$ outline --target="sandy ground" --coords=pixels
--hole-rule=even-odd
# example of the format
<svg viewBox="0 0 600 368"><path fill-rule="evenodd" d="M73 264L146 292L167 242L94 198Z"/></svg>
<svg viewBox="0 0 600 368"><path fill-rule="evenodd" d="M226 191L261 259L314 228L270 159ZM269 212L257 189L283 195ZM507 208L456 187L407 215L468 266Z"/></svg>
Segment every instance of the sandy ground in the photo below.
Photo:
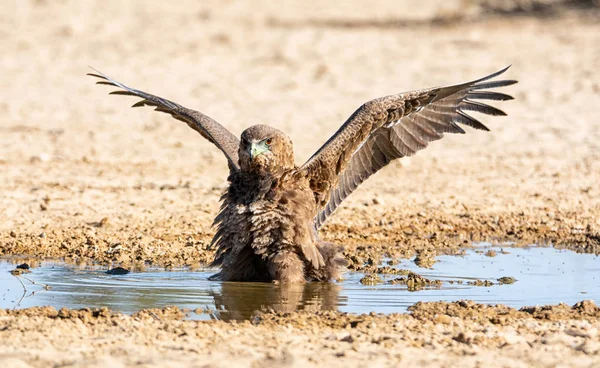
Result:
<svg viewBox="0 0 600 368"><path fill-rule="evenodd" d="M561 305L549 309L535 308L519 311L505 307L488 307L466 302L456 303L426 303L414 305L410 315L368 315L354 316L331 312L311 313L298 313L282 316L266 315L251 322L240 323L181 321L182 312L175 308L143 311L132 316L115 315L106 310L96 311L57 311L51 308L39 308L20 311L0 311L1 364L7 367L37 366L111 367L130 366L159 367L169 366L222 367L252 366L257 367L298 367L313 366L350 367L409 366L456 367L530 367L534 366L563 367L598 367L600 351L600 308L590 302L584 302L572 307Z"/></svg>
<svg viewBox="0 0 600 368"><path fill-rule="evenodd" d="M493 131L446 137L417 155L389 165L348 198L321 233L324 238L344 245L355 269L363 267L363 260L460 251L473 241L544 243L596 254L600 252L600 47L600 17L595 9L554 13L486 15L475 1L426 2L420 8L405 0L324 5L317 2L220 1L180 2L175 6L153 1L0 1L0 72L0 255L66 259L81 264L96 262L142 268L146 265L198 267L210 260L211 223L226 183L226 164L220 153L185 125L148 109L128 109L136 100L105 95L109 90L85 76L89 64L122 82L205 112L238 134L249 125L266 122L286 132L293 138L298 165L311 155L360 104L375 97L418 88L475 79L512 63L507 76L520 82L506 91L517 100L498 104L510 116L483 120ZM480 366L598 366L598 313L562 316L558 322L527 316L505 325L456 315L434 319L411 316L368 317L360 331L333 322L355 317L338 315L290 316L258 324L201 323L143 316L64 316L33 310L20 314L0 310L0 365L165 365L222 366L227 362L268 366L318 364L337 366L383 365Z"/></svg>

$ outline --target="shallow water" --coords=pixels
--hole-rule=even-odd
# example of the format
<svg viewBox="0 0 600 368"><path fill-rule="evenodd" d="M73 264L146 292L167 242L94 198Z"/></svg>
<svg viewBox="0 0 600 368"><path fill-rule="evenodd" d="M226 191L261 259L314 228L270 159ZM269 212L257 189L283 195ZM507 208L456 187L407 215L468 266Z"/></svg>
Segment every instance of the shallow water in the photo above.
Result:
<svg viewBox="0 0 600 368"><path fill-rule="evenodd" d="M265 283L225 283L206 280L214 271L169 271L155 270L118 276L105 274L105 269L95 268L79 269L61 263L45 262L18 279L9 273L17 264L0 260L0 308L22 308L48 305L60 308L108 307L112 310L129 313L148 308L161 308L172 304L192 310L201 309L208 313L190 313L190 319L247 319L260 310L290 311L299 310L334 310L357 313L380 312L384 313L405 312L408 307L419 301L452 301L466 299L488 304L504 304L517 308L524 306L564 303L571 304L589 298L600 304L600 260L597 256L558 250L551 248L532 247L528 248L504 248L509 254L501 254L499 248L480 248L467 251L466 256L440 256L432 269L419 268L407 259L394 267L412 270L425 277L443 281L441 287L430 287L414 292L408 290L406 286L386 284L367 286L360 284L362 273L346 273L344 281L337 283L311 283L304 285L281 286ZM467 282L476 279L493 281L495 285L488 287L468 285ZM498 285L496 279L504 276L514 277L518 281L509 285ZM495 257L487 257L480 250L495 249L499 254ZM385 281L399 276L381 275ZM45 290L42 284L50 285L50 290ZM449 281L464 281L461 285ZM25 292L19 280L27 287Z"/></svg>

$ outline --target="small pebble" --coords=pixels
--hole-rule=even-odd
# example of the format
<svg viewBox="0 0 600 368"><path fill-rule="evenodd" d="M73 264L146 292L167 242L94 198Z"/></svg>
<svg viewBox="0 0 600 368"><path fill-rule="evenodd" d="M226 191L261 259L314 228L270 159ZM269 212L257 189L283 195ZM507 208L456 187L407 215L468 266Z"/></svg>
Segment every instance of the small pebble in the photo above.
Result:
<svg viewBox="0 0 600 368"><path fill-rule="evenodd" d="M517 281L514 277L502 277L496 280L501 284L512 284Z"/></svg>
<svg viewBox="0 0 600 368"><path fill-rule="evenodd" d="M485 256L489 257L493 257L497 256L497 252L494 250L491 249L489 250L485 253Z"/></svg>
<svg viewBox="0 0 600 368"><path fill-rule="evenodd" d="M375 285L381 283L383 283L382 282L381 278L377 275L365 275L360 281L361 284L366 285Z"/></svg>
<svg viewBox="0 0 600 368"><path fill-rule="evenodd" d="M110 223L110 219L107 217L103 217L99 222L99 224L98 222L99 227L103 227L109 224Z"/></svg>
<svg viewBox="0 0 600 368"><path fill-rule="evenodd" d="M469 281L468 283L469 285L476 286L480 286L489 287L494 285L492 281L488 280L481 280L477 279L479 280Z"/></svg>
<svg viewBox="0 0 600 368"><path fill-rule="evenodd" d="M435 321L437 323L444 324L448 325L451 324L452 320L450 316L443 314L436 316Z"/></svg>
<svg viewBox="0 0 600 368"><path fill-rule="evenodd" d="M10 271L10 273L14 276L18 276L27 273L28 273L32 272L27 269L24 269L16 268Z"/></svg>

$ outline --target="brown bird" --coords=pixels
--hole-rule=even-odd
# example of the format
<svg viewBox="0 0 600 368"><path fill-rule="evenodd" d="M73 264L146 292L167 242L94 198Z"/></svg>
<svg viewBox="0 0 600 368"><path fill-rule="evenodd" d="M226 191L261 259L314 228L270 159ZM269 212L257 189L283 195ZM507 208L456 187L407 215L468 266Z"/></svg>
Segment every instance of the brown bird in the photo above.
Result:
<svg viewBox="0 0 600 368"><path fill-rule="evenodd" d="M337 279L346 263L338 246L320 241L316 233L344 199L369 177L395 159L412 155L427 146L429 142L442 138L444 133L466 133L457 123L488 131L487 127L466 113L472 111L490 115L506 115L504 112L479 101L484 100L512 100L512 96L488 90L515 84L514 80L490 80L507 71L508 67L483 78L462 84L418 90L374 99L360 106L327 142L303 166L296 166L291 139L279 130L265 125L254 125L242 132L240 139L208 116L157 96L128 87L97 71L88 75L101 79L98 83L121 88L111 94L142 97L133 107L152 106L158 111L168 113L187 124L219 148L227 158L230 171L228 179L229 187L222 197L221 209L214 222L217 231L211 243L217 248L212 266L222 268L212 279L231 281L276 281L287 282L324 281Z"/></svg>

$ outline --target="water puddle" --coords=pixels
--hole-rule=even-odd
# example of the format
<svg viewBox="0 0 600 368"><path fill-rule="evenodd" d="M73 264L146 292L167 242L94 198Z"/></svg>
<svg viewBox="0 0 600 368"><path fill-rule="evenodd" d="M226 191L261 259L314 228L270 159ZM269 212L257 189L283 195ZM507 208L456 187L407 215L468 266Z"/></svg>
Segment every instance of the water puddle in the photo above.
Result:
<svg viewBox="0 0 600 368"><path fill-rule="evenodd" d="M486 304L504 304L517 308L524 306L564 303L571 304L589 298L600 304L600 263L598 257L550 248L533 247L529 248L504 248L508 253L504 254L496 247L497 257L488 257L480 250L469 250L465 256L440 256L432 269L419 268L408 260L403 260L396 268L411 270L428 279L442 281L435 286L428 286L418 291L412 291L405 285L386 283L399 275L380 275L385 283L369 286L359 283L364 275L360 273L346 273L344 281L336 283L311 283L304 285L283 286L265 283L225 283L206 280L214 271L167 271L159 270L123 275L106 275L105 269L95 268L78 269L61 263L45 262L18 278L8 272L16 267L14 263L0 261L0 308L21 308L50 305L58 309L64 307L75 309L107 307L115 311L131 313L148 308L159 308L174 305L194 311L188 316L192 319L248 319L258 311L333 310L356 313L379 312L383 313L402 312L418 301L451 301L467 299ZM502 277L514 277L517 281L511 284L501 284L496 280ZM475 280L491 281L492 286L478 286L469 284Z"/></svg>

